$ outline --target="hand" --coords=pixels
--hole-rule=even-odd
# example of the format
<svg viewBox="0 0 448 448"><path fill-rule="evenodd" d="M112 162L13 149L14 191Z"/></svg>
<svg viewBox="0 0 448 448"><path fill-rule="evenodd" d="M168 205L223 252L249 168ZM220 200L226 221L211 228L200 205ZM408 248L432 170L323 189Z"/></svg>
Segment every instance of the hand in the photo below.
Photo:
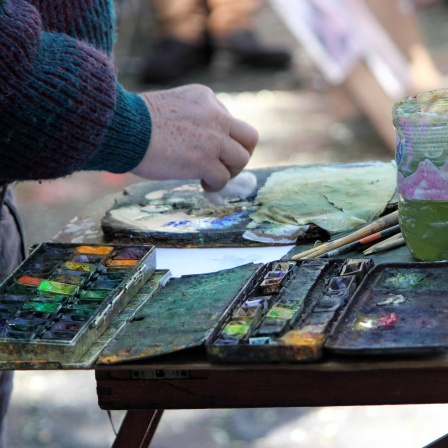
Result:
<svg viewBox="0 0 448 448"><path fill-rule="evenodd" d="M142 177L155 180L199 178L205 191L217 191L224 187L228 180L240 173L249 161L258 139L258 133L252 126L232 116L209 88L201 85L188 85L182 87L154 92L146 92L141 94L150 112L152 123L152 133L149 147L141 162L132 172Z"/></svg>

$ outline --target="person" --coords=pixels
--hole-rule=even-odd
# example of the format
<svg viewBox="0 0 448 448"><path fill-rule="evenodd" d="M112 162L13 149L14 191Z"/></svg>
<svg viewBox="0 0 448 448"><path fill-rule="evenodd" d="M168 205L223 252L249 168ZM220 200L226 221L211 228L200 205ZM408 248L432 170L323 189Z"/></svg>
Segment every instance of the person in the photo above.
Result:
<svg viewBox="0 0 448 448"><path fill-rule="evenodd" d="M160 38L142 73L142 81L149 84L173 82L196 70L208 66L215 52L226 52L231 55L235 63L258 68L271 68L282 69L287 67L291 60L291 54L287 49L270 47L263 44L258 38L255 32L254 20L260 7L260 0L150 0Z"/></svg>
<svg viewBox="0 0 448 448"><path fill-rule="evenodd" d="M112 60L112 53L115 31L115 13L113 0L85 0L81 2L65 0L0 0L0 150L2 161L0 165L0 181L2 188L2 214L0 222L0 274L3 279L16 267L25 254L20 221L14 206L12 184L18 181L51 179L67 176L76 171L106 171L114 173L131 172L144 178L158 180L197 178L206 191L218 191L248 163L258 139L257 131L247 123L233 117L209 88L199 85L189 85L163 91L136 93L126 91L117 80ZM2 428L12 388L12 372L2 372L0 379L0 423ZM0 447L5 444L3 436Z"/></svg>

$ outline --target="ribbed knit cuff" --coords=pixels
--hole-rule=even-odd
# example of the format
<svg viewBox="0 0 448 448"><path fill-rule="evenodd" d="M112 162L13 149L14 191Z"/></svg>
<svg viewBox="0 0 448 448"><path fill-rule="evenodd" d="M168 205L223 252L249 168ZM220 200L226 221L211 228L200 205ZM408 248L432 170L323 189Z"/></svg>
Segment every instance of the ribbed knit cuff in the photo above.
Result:
<svg viewBox="0 0 448 448"><path fill-rule="evenodd" d="M99 149L95 154L87 163L83 169L86 170L103 170L115 173L124 173L129 171L136 167L140 162L145 154L149 144L151 133L151 119L147 108L143 100L136 94L125 91L121 85L117 82L116 99L116 105L113 118L102 143Z"/></svg>

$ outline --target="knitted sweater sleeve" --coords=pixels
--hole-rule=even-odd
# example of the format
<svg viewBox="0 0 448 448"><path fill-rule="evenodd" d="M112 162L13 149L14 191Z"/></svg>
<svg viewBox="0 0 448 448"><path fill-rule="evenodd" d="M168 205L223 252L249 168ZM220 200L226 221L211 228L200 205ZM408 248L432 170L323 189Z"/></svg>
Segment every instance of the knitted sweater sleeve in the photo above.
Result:
<svg viewBox="0 0 448 448"><path fill-rule="evenodd" d="M116 79L110 56L111 41L109 37L104 41L102 31L89 11L95 14L98 20L106 20L107 36L111 28L111 0L85 0L81 1L63 0L0 0L0 183L18 180L47 179L68 175L77 170L105 170L118 173L129 171L140 162L148 146L151 128L149 113L140 97L123 89Z"/></svg>

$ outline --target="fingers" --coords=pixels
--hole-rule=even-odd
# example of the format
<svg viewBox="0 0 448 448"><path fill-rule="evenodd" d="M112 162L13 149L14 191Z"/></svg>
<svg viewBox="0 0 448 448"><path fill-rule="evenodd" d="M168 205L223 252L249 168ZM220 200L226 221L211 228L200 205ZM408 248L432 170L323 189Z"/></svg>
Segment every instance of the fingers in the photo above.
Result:
<svg viewBox="0 0 448 448"><path fill-rule="evenodd" d="M229 136L225 138L220 154L220 160L228 170L232 178L239 174L248 163L258 141L258 134L256 130L245 122L241 120L232 118L229 131Z"/></svg>
<svg viewBox="0 0 448 448"><path fill-rule="evenodd" d="M222 164L217 164L209 169L207 173L201 180L201 185L205 191L209 192L213 192L221 190L227 183L231 177L229 170Z"/></svg>
<svg viewBox="0 0 448 448"><path fill-rule="evenodd" d="M203 176L201 184L205 190L210 192L217 191L223 188L231 178L235 177L242 171L249 161L253 148L247 149L241 144L234 140L233 138L227 137L224 143L220 154L220 158L213 165L209 165L205 175Z"/></svg>
<svg viewBox="0 0 448 448"><path fill-rule="evenodd" d="M229 132L229 136L239 143L252 155L255 147L258 142L258 133L255 128L254 128L245 122L241 120L234 118L231 123Z"/></svg>
<svg viewBox="0 0 448 448"><path fill-rule="evenodd" d="M218 163L208 167L207 173L202 179L201 183L205 191L213 192L222 189L230 179L238 175L248 163L258 141L258 133L252 126L241 120L232 117L230 122L229 133L223 141Z"/></svg>
<svg viewBox="0 0 448 448"><path fill-rule="evenodd" d="M234 177L241 172L248 163L251 155L249 151L239 143L232 138L228 137L225 141L221 150L220 157L220 161L227 169L229 173L230 177Z"/></svg>

